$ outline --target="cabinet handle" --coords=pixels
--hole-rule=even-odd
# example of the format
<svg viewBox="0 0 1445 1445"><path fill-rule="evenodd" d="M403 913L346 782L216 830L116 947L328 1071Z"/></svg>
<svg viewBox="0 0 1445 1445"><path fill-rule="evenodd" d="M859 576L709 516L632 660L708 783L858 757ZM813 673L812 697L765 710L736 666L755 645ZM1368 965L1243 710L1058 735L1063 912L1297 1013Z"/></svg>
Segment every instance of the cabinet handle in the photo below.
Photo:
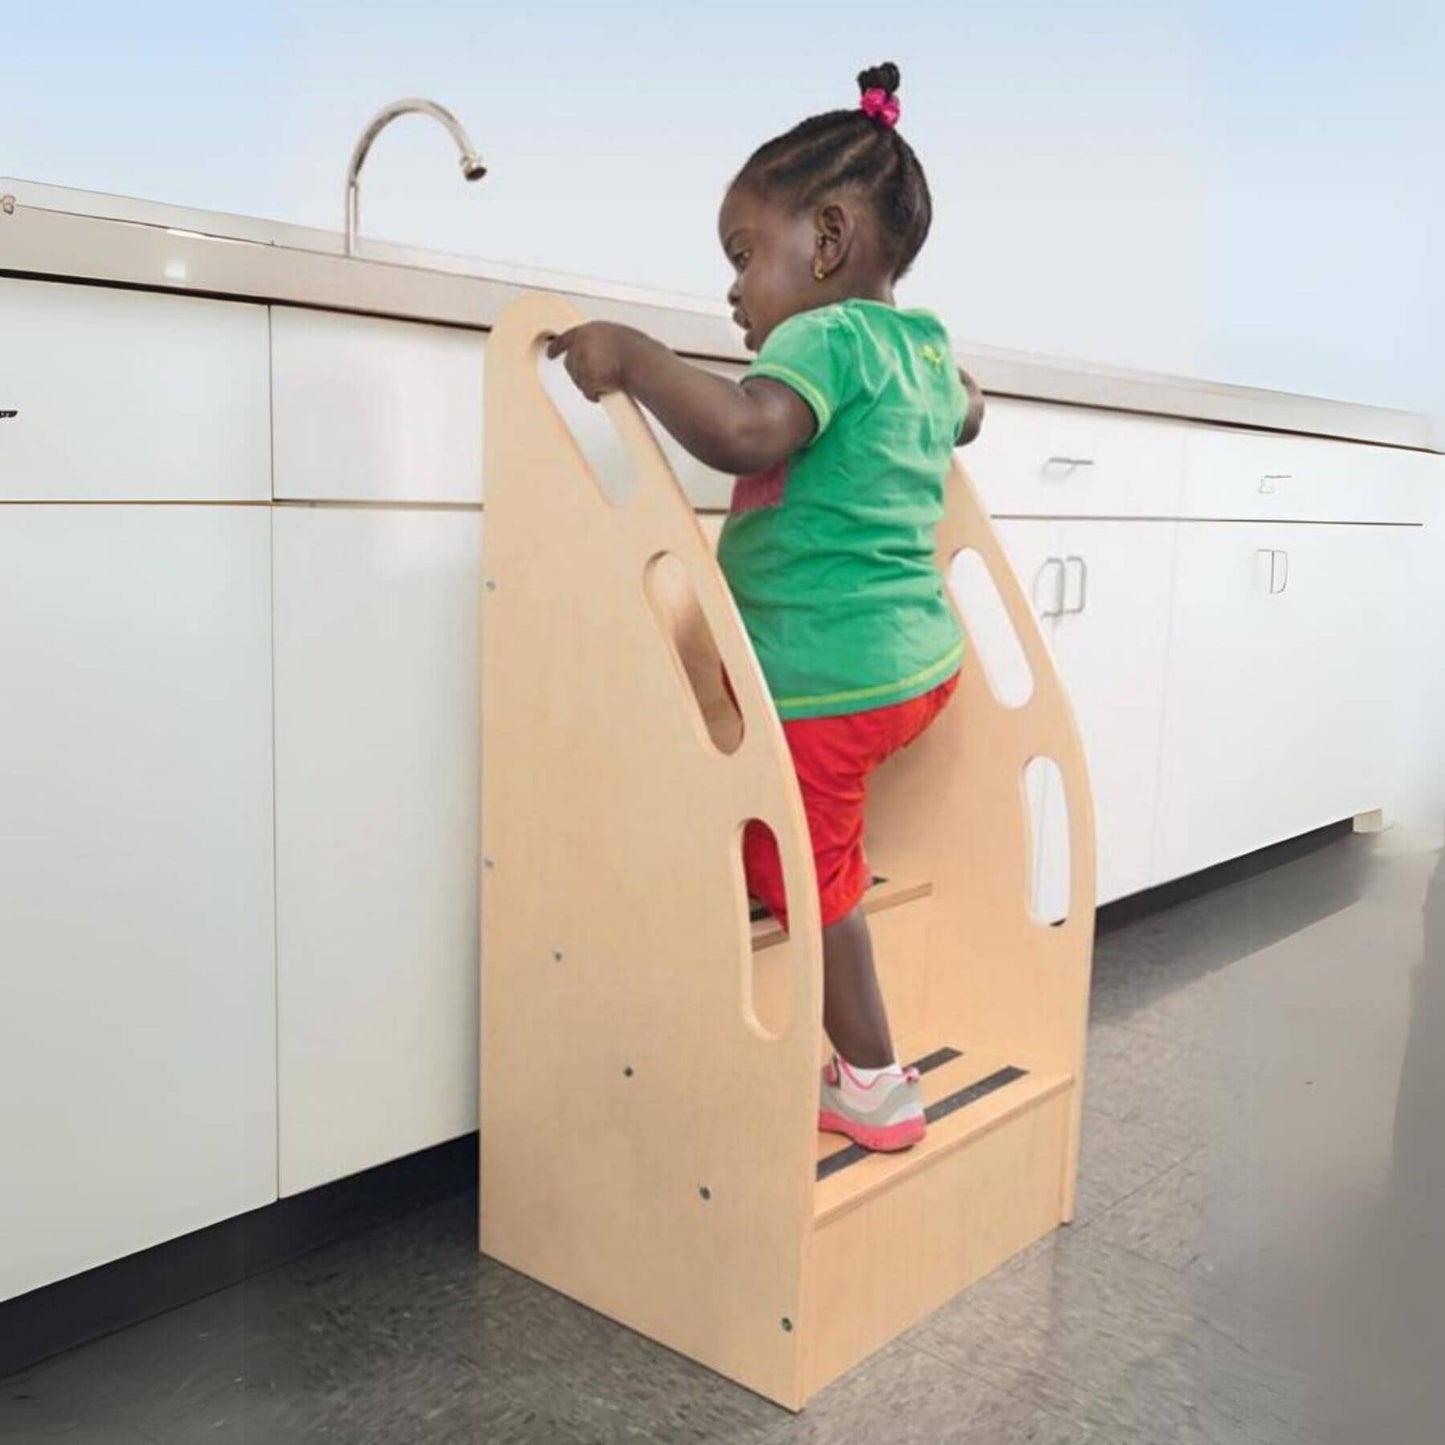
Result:
<svg viewBox="0 0 1445 1445"><path fill-rule="evenodd" d="M1041 620L1063 616L1066 581L1066 564L1059 558L1051 556L1046 558L1037 575L1035 583L1035 592L1039 591L1039 584L1043 582L1052 567L1058 567L1057 581L1054 591L1054 601L1052 607L1040 605L1036 597L1033 602Z"/></svg>
<svg viewBox="0 0 1445 1445"><path fill-rule="evenodd" d="M1061 615L1078 615L1085 611L1087 604L1087 592L1088 568L1086 558L1071 553L1063 560L1064 576L1067 577L1068 568L1076 563L1079 569L1079 593L1077 606L1071 607L1061 604Z"/></svg>
<svg viewBox="0 0 1445 1445"><path fill-rule="evenodd" d="M1289 581L1289 553L1279 549L1257 549L1257 555L1268 555L1270 559L1270 569L1268 591L1270 595L1280 595L1287 589ZM1278 586L1276 584L1278 576L1278 563L1281 558L1284 563L1284 575Z"/></svg>
<svg viewBox="0 0 1445 1445"><path fill-rule="evenodd" d="M1093 458L1056 455L1048 458L1045 464L1045 469L1052 467L1063 467L1072 470L1085 467L1092 467L1095 463Z"/></svg>
<svg viewBox="0 0 1445 1445"><path fill-rule="evenodd" d="M1256 557L1268 556L1270 560L1270 570L1268 588L1269 595L1274 595L1275 587L1276 553L1274 549L1256 548Z"/></svg>
<svg viewBox="0 0 1445 1445"><path fill-rule="evenodd" d="M1293 474L1265 474L1260 479L1257 491L1261 494L1273 494L1277 491L1276 483L1293 481Z"/></svg>

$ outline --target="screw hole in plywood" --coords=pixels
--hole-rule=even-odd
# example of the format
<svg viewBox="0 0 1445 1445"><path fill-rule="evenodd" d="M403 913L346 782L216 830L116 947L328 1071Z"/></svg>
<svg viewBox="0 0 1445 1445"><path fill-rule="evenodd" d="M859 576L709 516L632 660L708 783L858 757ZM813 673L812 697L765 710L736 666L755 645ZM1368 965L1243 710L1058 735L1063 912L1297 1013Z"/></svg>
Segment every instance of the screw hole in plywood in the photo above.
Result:
<svg viewBox="0 0 1445 1445"><path fill-rule="evenodd" d="M950 581L968 636L969 645L981 664L989 689L1003 706L1021 708L1034 694L1034 678L1025 653L996 584L983 557L973 548L965 548L955 555L950 568Z"/></svg>

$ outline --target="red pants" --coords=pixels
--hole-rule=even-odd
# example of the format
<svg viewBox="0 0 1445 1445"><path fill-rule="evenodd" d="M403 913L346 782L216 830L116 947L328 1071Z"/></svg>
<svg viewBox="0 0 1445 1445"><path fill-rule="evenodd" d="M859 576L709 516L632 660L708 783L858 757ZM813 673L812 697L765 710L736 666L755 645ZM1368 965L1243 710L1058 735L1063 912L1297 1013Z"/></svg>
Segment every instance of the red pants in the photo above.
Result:
<svg viewBox="0 0 1445 1445"><path fill-rule="evenodd" d="M785 721L783 727L797 773L815 861L823 927L839 921L857 906L872 881L863 851L864 815L868 778L889 756L916 740L936 718L958 688L957 674L929 693L902 703L848 715ZM749 890L787 927L786 896L777 844L768 828L753 822L744 832L744 863Z"/></svg>

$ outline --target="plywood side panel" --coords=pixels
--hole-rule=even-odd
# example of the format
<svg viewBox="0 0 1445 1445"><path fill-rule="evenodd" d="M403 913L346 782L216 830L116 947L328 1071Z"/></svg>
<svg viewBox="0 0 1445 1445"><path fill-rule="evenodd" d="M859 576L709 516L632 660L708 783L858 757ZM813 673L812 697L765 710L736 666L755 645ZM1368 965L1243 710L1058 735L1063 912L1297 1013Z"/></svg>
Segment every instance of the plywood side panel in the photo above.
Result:
<svg viewBox="0 0 1445 1445"><path fill-rule="evenodd" d="M781 731L730 596L696 520L637 410L620 397L607 405L637 471L637 490L625 508L607 503L541 385L535 360L541 340L582 320L561 298L535 295L516 303L489 341L486 405L487 520L483 600L483 897L481 1238L483 1250L775 1399L797 1403L802 1252L811 1212L821 1019L821 953L816 887L801 806ZM793 910L793 934L775 950L792 994L786 1033L769 1038L749 1012L752 953L738 840L746 820L763 819L779 837ZM651 564L664 555L677 559L739 698L745 735L731 756L712 743L673 643L668 606L648 595Z"/></svg>

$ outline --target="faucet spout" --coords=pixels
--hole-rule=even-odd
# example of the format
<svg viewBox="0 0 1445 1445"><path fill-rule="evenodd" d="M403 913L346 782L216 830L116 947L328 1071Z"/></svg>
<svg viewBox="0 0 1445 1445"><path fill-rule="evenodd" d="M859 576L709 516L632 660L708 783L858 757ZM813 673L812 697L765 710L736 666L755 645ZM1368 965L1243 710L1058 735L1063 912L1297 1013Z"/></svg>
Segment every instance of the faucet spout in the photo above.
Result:
<svg viewBox="0 0 1445 1445"><path fill-rule="evenodd" d="M486 168L462 125L450 111L435 102L422 98L402 98L384 107L373 117L360 136L352 153L347 171L345 207L345 254L352 257L356 252L360 215L360 173L372 145L382 130L399 116L410 113L425 114L440 122L450 134L460 153L460 167L465 180L472 183L486 175Z"/></svg>

